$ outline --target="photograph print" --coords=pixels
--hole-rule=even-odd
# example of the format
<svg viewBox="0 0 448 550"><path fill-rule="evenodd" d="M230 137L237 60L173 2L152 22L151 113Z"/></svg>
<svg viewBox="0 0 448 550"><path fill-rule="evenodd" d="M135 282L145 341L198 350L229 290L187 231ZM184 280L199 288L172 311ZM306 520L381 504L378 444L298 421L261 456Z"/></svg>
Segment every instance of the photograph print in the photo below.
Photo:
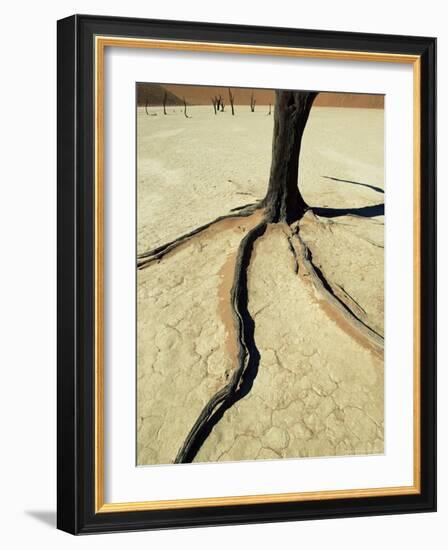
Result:
<svg viewBox="0 0 448 550"><path fill-rule="evenodd" d="M137 320L136 463L140 465L293 459L384 454L384 95L218 87L137 82L136 86L137 240L136 279Z"/></svg>

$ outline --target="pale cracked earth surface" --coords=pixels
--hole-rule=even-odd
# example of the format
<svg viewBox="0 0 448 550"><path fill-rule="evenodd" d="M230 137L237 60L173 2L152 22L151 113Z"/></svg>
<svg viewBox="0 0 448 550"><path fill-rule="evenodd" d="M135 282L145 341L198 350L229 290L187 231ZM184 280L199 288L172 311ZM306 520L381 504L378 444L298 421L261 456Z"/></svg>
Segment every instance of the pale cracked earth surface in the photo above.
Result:
<svg viewBox="0 0 448 550"><path fill-rule="evenodd" d="M251 390L227 410L213 428L196 455L194 461L222 461L384 453L384 391L382 354L364 343L351 328L339 322L333 308L316 289L299 258L298 273L283 225L275 224L256 240L248 272L248 310L255 322L255 340L261 359ZM238 349L230 302L235 255L242 238L258 220L255 216L219 222L138 271L137 368L137 464L171 464L207 401L226 384L236 367ZM313 261L335 295L364 323L381 336L384 332L384 248L383 110L313 108L304 136L300 161L300 185L306 201L316 209L301 220L299 235L311 251ZM265 112L240 114L233 119L229 113L214 117L206 107L190 107L191 120L180 115L147 117L141 109L138 114L138 253L154 248L265 194L269 174L272 120Z"/></svg>
<svg viewBox="0 0 448 550"><path fill-rule="evenodd" d="M249 310L255 322L255 338L261 358L257 375L250 393L228 410L209 436L196 457L198 461L240 460L258 458L284 458L373 453L383 453L383 364L382 357L363 347L341 329L322 307L300 263L298 275L294 269L294 260L281 224L270 225L264 236L257 240L249 271Z"/></svg>
<svg viewBox="0 0 448 550"><path fill-rule="evenodd" d="M384 225L382 219L346 216L330 219L305 215L301 223L301 237L313 253L313 263L322 270L337 295L348 304L350 308L361 320L367 324L379 334L384 336Z"/></svg>
<svg viewBox="0 0 448 550"><path fill-rule="evenodd" d="M230 291L222 281L228 260L236 250L248 227L254 224L253 220L236 218L230 221L223 221L149 267L138 271L137 396L137 432L139 464L172 462L185 437L207 401L224 385L236 365L236 339L229 334L230 303L226 299Z"/></svg>

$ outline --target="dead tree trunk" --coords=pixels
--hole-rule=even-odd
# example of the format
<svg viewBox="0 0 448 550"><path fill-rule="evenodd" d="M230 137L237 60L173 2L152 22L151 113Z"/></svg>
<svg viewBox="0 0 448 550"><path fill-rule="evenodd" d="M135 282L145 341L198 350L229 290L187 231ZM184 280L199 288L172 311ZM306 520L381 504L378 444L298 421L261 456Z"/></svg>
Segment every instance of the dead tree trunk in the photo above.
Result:
<svg viewBox="0 0 448 550"><path fill-rule="evenodd" d="M231 107L232 116L234 116L234 97L232 93L230 87L228 90L229 96L229 100Z"/></svg>
<svg viewBox="0 0 448 550"><path fill-rule="evenodd" d="M149 115L148 111L149 101L150 100L146 99L145 106L145 110L147 115Z"/></svg>
<svg viewBox="0 0 448 550"><path fill-rule="evenodd" d="M300 219L308 207L299 191L298 184L299 157L303 133L305 128L312 105L317 93L312 92L283 91L278 89L275 98L274 123L271 169L267 193L262 203L266 208L266 221L272 223L283 221L289 224Z"/></svg>
<svg viewBox="0 0 448 550"><path fill-rule="evenodd" d="M184 110L184 114L186 118L190 118L187 114L187 106L186 101L184 96L183 98Z"/></svg>
<svg viewBox="0 0 448 550"><path fill-rule="evenodd" d="M164 115L168 114L166 112L167 93L166 91L165 91L163 99L163 109Z"/></svg>
<svg viewBox="0 0 448 550"><path fill-rule="evenodd" d="M256 101L254 97L254 95L252 92L250 102L250 106L251 112L253 112L255 111L255 107Z"/></svg>

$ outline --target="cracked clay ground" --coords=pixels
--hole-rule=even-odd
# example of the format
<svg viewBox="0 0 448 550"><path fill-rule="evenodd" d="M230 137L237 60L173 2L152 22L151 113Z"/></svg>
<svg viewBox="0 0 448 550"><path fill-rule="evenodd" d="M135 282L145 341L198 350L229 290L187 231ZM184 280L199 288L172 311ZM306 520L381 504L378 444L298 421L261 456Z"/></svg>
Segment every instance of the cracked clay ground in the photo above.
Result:
<svg viewBox="0 0 448 550"><path fill-rule="evenodd" d="M247 311L254 324L253 337L259 356L244 392L214 419L191 458L197 462L372 454L384 453L383 311L384 227L383 139L383 110L313 108L302 144L300 183L306 201L315 209L304 216L295 232L285 224L269 224L253 243L247 272ZM242 216L225 218L181 243L137 271L137 461L140 465L173 463L206 405L232 380L238 368L239 347L230 298L240 241L259 224L263 212L256 210ZM208 107L191 107L191 120L178 115L146 117L143 109L138 111L138 253L143 253L264 196L269 175L272 119L261 112L212 117Z"/></svg>

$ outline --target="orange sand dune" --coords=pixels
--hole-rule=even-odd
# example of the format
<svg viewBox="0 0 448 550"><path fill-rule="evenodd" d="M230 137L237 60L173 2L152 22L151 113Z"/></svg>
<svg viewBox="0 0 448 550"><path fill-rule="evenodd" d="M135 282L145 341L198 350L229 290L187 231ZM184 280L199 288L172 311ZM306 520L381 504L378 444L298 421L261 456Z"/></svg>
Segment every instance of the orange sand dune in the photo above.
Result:
<svg viewBox="0 0 448 550"><path fill-rule="evenodd" d="M335 93L321 92L316 99L315 106L347 107L368 108L384 108L384 96L371 94ZM211 97L222 95L226 104L230 104L228 88L204 86L174 85L165 85L166 89L178 97L181 98L185 97L188 104L195 105L211 104ZM252 93L257 105L268 105L274 103L274 90L242 88L231 88L234 99L235 105L249 105Z"/></svg>

